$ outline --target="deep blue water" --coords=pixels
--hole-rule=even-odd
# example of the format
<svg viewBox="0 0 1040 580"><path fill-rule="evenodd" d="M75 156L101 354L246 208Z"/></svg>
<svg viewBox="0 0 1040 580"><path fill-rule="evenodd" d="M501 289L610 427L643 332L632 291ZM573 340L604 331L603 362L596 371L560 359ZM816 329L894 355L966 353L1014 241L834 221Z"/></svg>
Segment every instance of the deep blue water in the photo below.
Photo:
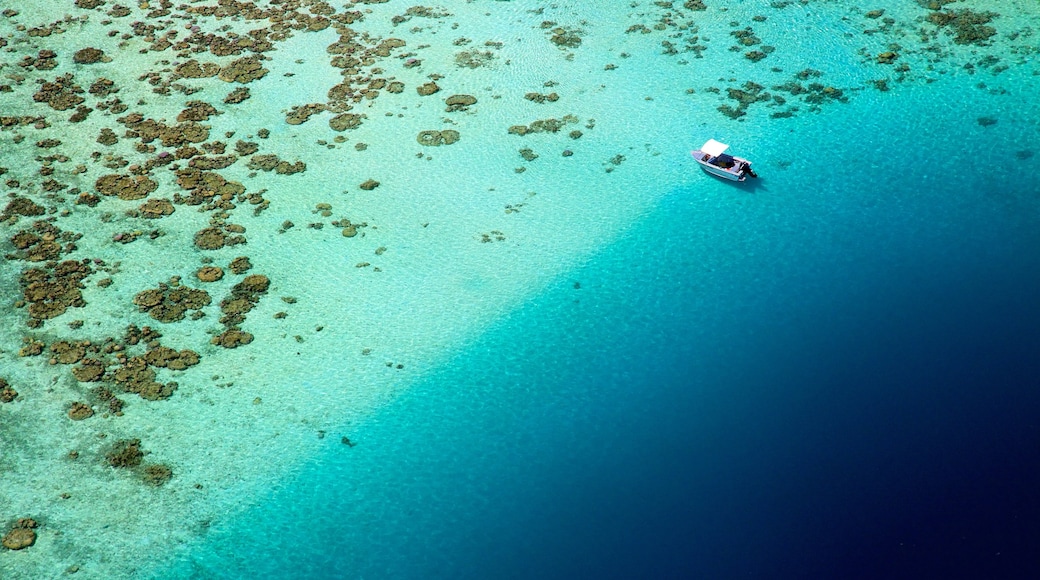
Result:
<svg viewBox="0 0 1040 580"><path fill-rule="evenodd" d="M695 578L1022 578L1040 575L1040 233L1029 217L988 202L987 192L971 192L960 209L880 204L819 230L809 215L734 240L690 231L703 209L679 190L616 244L499 323L445 366L346 434L358 445L347 449L332 436L329 451L255 510L214 537L210 552L192 565L221 577L568 578L690 577ZM754 192L719 190L733 201L711 218L721 224L757 211ZM708 269L698 256L703 246L726 243L730 258ZM887 222L898 224L871 237L869 230Z"/></svg>

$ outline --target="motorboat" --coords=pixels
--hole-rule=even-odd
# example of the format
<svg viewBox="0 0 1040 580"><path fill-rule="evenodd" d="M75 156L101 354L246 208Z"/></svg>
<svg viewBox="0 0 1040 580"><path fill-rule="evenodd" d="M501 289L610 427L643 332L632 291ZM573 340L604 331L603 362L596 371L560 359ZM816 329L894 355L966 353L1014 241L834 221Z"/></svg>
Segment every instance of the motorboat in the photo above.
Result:
<svg viewBox="0 0 1040 580"><path fill-rule="evenodd" d="M710 138L700 149L691 152L692 157L701 165L703 170L711 174L728 180L742 182L749 176L754 178L758 177L751 167L751 162L746 159L729 155L724 153L730 146Z"/></svg>

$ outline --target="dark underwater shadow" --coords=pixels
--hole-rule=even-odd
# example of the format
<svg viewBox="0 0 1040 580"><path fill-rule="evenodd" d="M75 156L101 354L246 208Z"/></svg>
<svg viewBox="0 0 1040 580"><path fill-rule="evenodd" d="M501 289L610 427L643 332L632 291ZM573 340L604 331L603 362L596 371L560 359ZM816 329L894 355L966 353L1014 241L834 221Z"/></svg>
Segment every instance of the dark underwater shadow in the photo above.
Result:
<svg viewBox="0 0 1040 580"><path fill-rule="evenodd" d="M768 191L767 179L760 176L756 178L749 178L743 182L737 182L733 184L737 190L746 193L757 193L760 191Z"/></svg>
<svg viewBox="0 0 1040 580"><path fill-rule="evenodd" d="M700 170L704 180L703 182L698 178L697 183L718 183L720 186L720 191L727 192L751 194L759 193L761 191L768 191L768 178L760 176L756 178L749 177L743 182L730 181L710 174L702 170Z"/></svg>

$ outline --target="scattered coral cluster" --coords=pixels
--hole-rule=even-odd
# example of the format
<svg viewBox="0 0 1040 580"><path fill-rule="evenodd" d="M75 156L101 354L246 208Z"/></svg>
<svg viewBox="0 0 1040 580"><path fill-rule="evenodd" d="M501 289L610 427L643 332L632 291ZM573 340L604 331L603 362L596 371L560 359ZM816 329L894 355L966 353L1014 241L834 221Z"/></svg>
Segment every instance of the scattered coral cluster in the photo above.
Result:
<svg viewBox="0 0 1040 580"><path fill-rule="evenodd" d="M687 93L717 95L737 102L719 104L716 110L730 119L741 120L756 103L773 110L768 115L774 119L792 117L803 111L816 112L829 103L845 103L853 92L871 88L886 92L894 84L916 80L935 81L935 75L959 70L971 74L984 69L996 75L1007 69L1011 60L1026 61L1036 50L1026 41L1032 30L999 30L999 13L975 9L957 0L918 0L910 10L912 17L899 19L881 9L851 8L845 21L859 28L865 45L858 50L864 63L877 66L877 77L864 79L862 85L839 87L820 82L798 87L795 79L775 81L786 72L778 67L765 69L774 54L787 50L787 39L770 37L760 32L759 23L799 17L793 6L809 4L808 0L799 3L784 1L770 3L772 14L754 14L751 25L734 19L729 22L732 44L725 50L742 55L749 63L761 63L747 70L759 73L739 79L720 79L733 84L707 87L699 93L691 88ZM717 7L700 0L683 2L657 2L647 9L633 10L632 19L636 21L623 30L628 35L658 37L660 54L678 59L679 64L689 64L689 59L704 59L714 51L699 21L699 14ZM995 47L993 41L1001 31L1016 44L1011 50ZM749 86L772 87L772 92L750 89ZM542 25L558 32L551 21ZM971 50L958 50L958 45L970 46ZM612 63L605 68L612 70L618 67ZM827 71L816 71L818 77Z"/></svg>

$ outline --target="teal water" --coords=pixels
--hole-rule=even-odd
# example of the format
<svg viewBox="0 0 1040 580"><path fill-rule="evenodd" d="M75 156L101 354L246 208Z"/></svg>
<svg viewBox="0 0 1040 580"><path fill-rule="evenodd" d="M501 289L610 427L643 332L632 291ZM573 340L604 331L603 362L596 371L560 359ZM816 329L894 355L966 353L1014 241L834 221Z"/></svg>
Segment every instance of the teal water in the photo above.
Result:
<svg viewBox="0 0 1040 580"><path fill-rule="evenodd" d="M971 99L928 113L941 94L920 93L864 122L835 116L794 136L824 170L763 168L761 181L748 188L721 183L694 172L613 244L505 317L387 407L342 431L356 446L346 447L331 433L325 450L240 518L211 530L207 539L160 577L432 578L641 577L737 578L1026 577L1038 572L1040 455L1038 442L1040 318L1040 230L1036 229L1037 161L1028 159L998 175L962 146L980 131ZM1035 122L985 134L998 149L1039 142ZM906 171L879 166L873 157L879 142L918 159ZM909 114L929 133L905 131Z"/></svg>
<svg viewBox="0 0 1040 580"><path fill-rule="evenodd" d="M1036 61L1037 4L1028 0L980 0L970 3L880 0L864 8L824 1L650 2L456 2L426 11L399 0L330 5L306 0L268 3L266 16L231 14L250 5L136 3L128 9L83 0L65 18L48 3L25 3L0 19L0 171L8 198L1 220L0 378L9 383L0 410L0 536L34 519L35 544L0 551L0 578L567 578L573 577L1026 578L1038 576L1039 522L1040 291L1040 73ZM36 319L30 278L57 271L57 260L22 250L39 219L61 228L61 257L94 267L64 314ZM175 75L186 58L233 68L226 39L259 31L271 32L271 46L257 45L269 74L250 83ZM172 125L196 98L215 107L202 153L126 130L131 112ZM688 152L713 137L754 161L761 178L738 186L701 173ZM250 192L218 205L193 206L169 156L183 164L211 166ZM208 290L212 301L178 322L150 316L134 297L166 283ZM175 211L162 219L141 216L143 199L90 198L112 174L146 174ZM177 371L158 352L143 369L119 359L156 347L130 338L129 325L158 328L164 346L195 351L200 364ZM241 320L226 315L238 282L257 273L271 285ZM83 89L83 110L60 109L35 92L65 74ZM164 401L139 397L128 378L149 370L178 388ZM141 440L142 466L111 461L118 440ZM306 171L289 175L266 171L256 153L306 163ZM253 341L233 349L212 338L240 322ZM329 121L344 108L363 115L361 126L340 132ZM419 132L452 128L458 143L428 147ZM213 226L237 235L217 250L196 240ZM561 131L518 135L515 127L558 118ZM76 371L87 355L104 360L101 381ZM477 100L466 110L445 110L448 95L465 93ZM85 64L72 55L91 44L111 58ZM364 66L345 72L343 53L366 52ZM247 85L252 96L241 104L224 101L229 90ZM226 268L219 282L195 275L203 264ZM957 35L987 34L989 17L995 35L968 45ZM192 48L165 46L162 39L190 35ZM74 418L75 400L95 414ZM442 92L416 91L435 78ZM248 255L248 275L231 265Z"/></svg>

